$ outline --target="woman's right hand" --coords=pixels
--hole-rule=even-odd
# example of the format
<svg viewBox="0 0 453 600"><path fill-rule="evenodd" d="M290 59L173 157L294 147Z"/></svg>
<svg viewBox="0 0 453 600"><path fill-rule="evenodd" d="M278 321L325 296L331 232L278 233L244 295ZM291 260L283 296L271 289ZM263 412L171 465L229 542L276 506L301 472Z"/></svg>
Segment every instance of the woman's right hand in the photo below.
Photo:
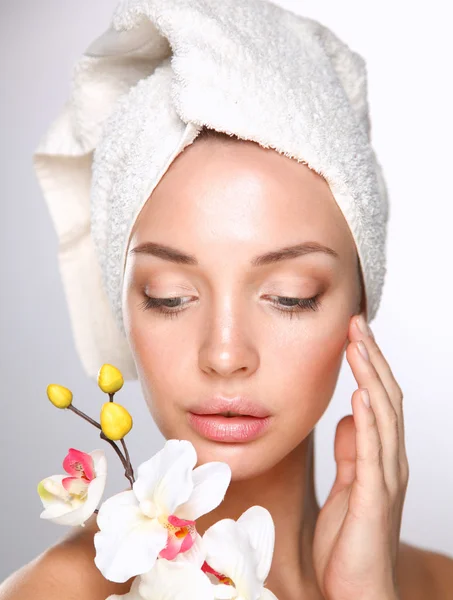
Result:
<svg viewBox="0 0 453 600"><path fill-rule="evenodd" d="M402 406L403 394L372 334L360 331L355 315L351 320L349 328L350 343L347 348L346 355L359 388L352 396L353 417L344 417L337 428L335 443L336 479L329 496L319 514L315 531L313 555L318 584L327 600L399 600L396 573L402 513L409 475L408 463L404 441L404 427ZM362 399L362 389L371 402L369 408Z"/></svg>

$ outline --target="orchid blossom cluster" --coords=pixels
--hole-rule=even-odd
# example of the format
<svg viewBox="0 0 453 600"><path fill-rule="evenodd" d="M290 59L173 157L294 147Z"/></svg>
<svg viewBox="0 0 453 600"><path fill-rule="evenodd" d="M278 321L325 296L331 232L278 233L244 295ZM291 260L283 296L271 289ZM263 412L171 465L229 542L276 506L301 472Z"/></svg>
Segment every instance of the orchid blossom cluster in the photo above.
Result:
<svg viewBox="0 0 453 600"><path fill-rule="evenodd" d="M113 401L114 395L124 384L121 373L111 365L102 365L98 375L98 385L109 397L109 401L103 405L99 423L73 406L72 391L53 383L47 387L48 398L56 407L71 410L101 430L100 437L111 444L121 461L131 488L114 495L100 504L105 488L107 473L106 457L102 449L87 453L71 448L62 463L66 474L47 477L38 484L38 490L44 509L40 517L62 525L81 526L96 512L99 531L94 536L95 564L105 578L113 582L123 583L134 577L129 593L123 595L112 595L106 600L276 600L275 595L264 586L271 566L275 536L274 524L270 513L264 507L252 506L238 520L224 519L214 524L201 535L197 532L196 519L215 509L223 500L231 479L231 470L225 462L212 462L196 467L197 459L195 447L187 440L168 440L160 451L138 467L136 480L124 438L132 427L132 418L125 408Z"/></svg>

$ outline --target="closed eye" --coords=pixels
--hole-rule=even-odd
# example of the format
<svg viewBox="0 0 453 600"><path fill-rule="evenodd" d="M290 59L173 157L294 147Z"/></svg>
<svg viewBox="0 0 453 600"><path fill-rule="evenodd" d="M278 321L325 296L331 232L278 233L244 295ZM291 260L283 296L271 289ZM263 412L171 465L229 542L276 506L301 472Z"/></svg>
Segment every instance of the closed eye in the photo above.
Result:
<svg viewBox="0 0 453 600"><path fill-rule="evenodd" d="M269 296L271 304L278 310L291 318L295 314L301 313L307 310L311 310L315 311L319 309L320 304L319 300L320 294L309 298L303 298L280 296ZM175 317L179 313L185 310L184 305L190 302L190 297L179 297L159 298L147 296L140 306L143 310L153 310L166 316ZM189 302L180 302L186 298L189 298Z"/></svg>

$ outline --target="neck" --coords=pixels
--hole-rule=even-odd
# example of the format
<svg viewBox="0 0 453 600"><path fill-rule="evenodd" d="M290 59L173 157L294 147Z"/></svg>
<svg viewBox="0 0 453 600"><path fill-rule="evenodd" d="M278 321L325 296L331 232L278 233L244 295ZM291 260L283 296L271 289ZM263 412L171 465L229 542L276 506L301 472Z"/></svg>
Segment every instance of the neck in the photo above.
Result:
<svg viewBox="0 0 453 600"><path fill-rule="evenodd" d="M224 500L217 509L197 520L197 529L201 535L209 527L220 519L229 518L236 519L251 506L259 505L269 510L274 521L276 534L272 566L265 585L279 598L292 599L300 598L302 593L307 600L315 600L323 598L316 583L312 559L312 549L314 533L319 507L316 497L314 481L314 429L306 439L270 471L255 478L243 481L231 482Z"/></svg>

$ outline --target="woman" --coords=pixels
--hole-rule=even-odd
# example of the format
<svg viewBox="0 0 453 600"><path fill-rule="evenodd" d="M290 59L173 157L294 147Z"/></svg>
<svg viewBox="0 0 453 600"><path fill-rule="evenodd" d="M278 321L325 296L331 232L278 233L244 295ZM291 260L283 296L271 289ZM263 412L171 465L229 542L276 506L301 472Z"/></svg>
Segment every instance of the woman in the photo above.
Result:
<svg viewBox="0 0 453 600"><path fill-rule="evenodd" d="M129 110L139 104L132 90L130 106L120 106L102 141L95 139L96 155L93 172L91 229L108 298L124 334L151 413L165 437L191 440L201 463L218 459L229 463L234 477L222 505L196 523L200 534L221 517L235 518L255 503L270 510L276 526L276 546L267 586L279 599L386 599L448 598L453 588L453 560L398 542L408 474L402 406L403 393L367 324L376 311L380 280L365 257L383 243L381 238L360 238L337 186L350 167L328 181L321 173L333 174L329 153L322 156L316 171L314 153L310 165L278 151L276 147L257 142L258 134L241 139L204 126L163 165L158 166L151 193L144 195L149 182L135 194L146 202L126 203L132 185L124 186L139 160L121 136L133 120ZM117 585L105 580L94 565L93 535L97 528L94 517L84 531L73 534L5 582L0 598L99 598L128 592L132 581ZM313 433L334 392L344 353L358 386L351 399L353 414L339 421L335 439L336 480L322 509L317 503L313 474ZM89 312L80 299L69 303L80 350L88 335L80 319ZM65 251L80 252L85 228L80 225L66 241ZM386 218L385 194L375 179L381 203L374 215L375 230L382 228ZM88 372L100 365L93 345L81 355ZM184 75L183 60L173 39L174 68ZM258 8L258 3L229 2L228 10ZM57 183L55 165L38 158L41 179L46 165ZM85 144L75 160L83 163L91 148ZM57 158L60 175L67 175L65 157ZM68 286L70 261L61 258ZM86 165L77 164L73 173L86 174ZM126 221L117 218L125 206L130 212ZM108 156L120 154L112 172ZM126 243L115 245L119 229ZM202 13L207 4L194 2ZM123 346L112 349L123 355ZM151 138L145 128L142 139ZM347 150L354 156L356 145Z"/></svg>

